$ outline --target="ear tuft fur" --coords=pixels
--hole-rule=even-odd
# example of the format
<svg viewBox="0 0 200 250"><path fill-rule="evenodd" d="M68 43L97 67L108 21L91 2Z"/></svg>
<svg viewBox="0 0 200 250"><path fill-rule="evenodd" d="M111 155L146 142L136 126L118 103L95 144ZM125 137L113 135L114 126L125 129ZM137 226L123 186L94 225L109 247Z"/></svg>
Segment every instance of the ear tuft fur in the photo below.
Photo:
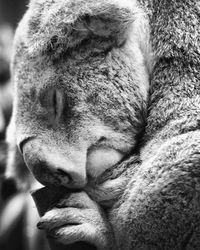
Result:
<svg viewBox="0 0 200 250"><path fill-rule="evenodd" d="M70 52L74 49L91 50L96 53L103 52L113 47L120 47L126 40L127 35L126 34L134 20L134 16L138 9L134 0L124 0L122 4L120 0L100 0L96 1L90 0L86 1L80 0L45 0L34 0L30 3L29 14L28 28L26 36L26 40L29 50L29 52L32 56L40 54L59 54L65 52Z"/></svg>

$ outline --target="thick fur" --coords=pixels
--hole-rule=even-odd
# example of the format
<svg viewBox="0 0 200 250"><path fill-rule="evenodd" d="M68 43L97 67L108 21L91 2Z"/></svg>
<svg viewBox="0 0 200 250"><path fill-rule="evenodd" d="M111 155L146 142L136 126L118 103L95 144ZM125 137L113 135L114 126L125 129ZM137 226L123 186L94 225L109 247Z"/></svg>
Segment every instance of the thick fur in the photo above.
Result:
<svg viewBox="0 0 200 250"><path fill-rule="evenodd" d="M164 1L141 1L145 9L148 10L151 29L151 39L154 53L157 61L152 72L148 121L144 138L144 144L141 150L141 157L142 163L134 175L120 201L110 213L110 215L118 242L119 249L200 249L200 229L199 225L200 213L199 191L200 177L200 83L200 46L198 41L200 34L199 23L200 1Z"/></svg>
<svg viewBox="0 0 200 250"><path fill-rule="evenodd" d="M41 142L34 142L35 153L31 150L31 154L26 154L29 162L33 165L36 161L35 154L47 150L39 147L44 143L48 151L57 152L57 160L67 155L72 163L79 166L81 175L86 176L86 154L91 147L95 148L96 143L100 138L104 138L101 145L119 151L124 155L129 154L133 149L137 141L137 136L143 129L145 125L146 111L149 84L148 80L150 68L151 48L147 31L149 27L145 14L131 1L125 1L123 8L118 1L104 1L97 3L91 2L77 1L75 5L73 1L55 1L55 5L47 1L31 1L29 9L22 20L16 33L15 42L15 50L12 67L13 76L15 83L15 100L12 120L8 132L8 140L13 145L13 137L20 148L28 138L40 138ZM51 102L52 93L56 93L57 99L62 100L58 104L59 109L56 113ZM48 183L51 177L46 171L36 173L39 177L43 175ZM118 159L118 154L113 154L113 163ZM50 45L56 36L56 47ZM12 168L8 167L8 174L13 172ZM95 170L87 175L96 175ZM50 154L45 161L50 161Z"/></svg>
<svg viewBox="0 0 200 250"><path fill-rule="evenodd" d="M120 105L113 111L110 104L112 119L109 125L114 131L123 132L125 136L132 134L138 134L140 125L145 123L140 112L139 119L135 111L142 108L146 96L143 88L135 88L132 92L133 99L128 94L131 85L122 88L123 82L128 80L125 76L130 67L137 68L137 63L132 64L134 60L142 57L148 72L153 69L151 76L150 97L146 130L140 148L140 157L134 156L115 167L108 170L101 176L82 188L97 202L108 207L105 212L113 229L115 242L114 249L153 249L200 249L200 229L199 225L200 213L200 195L199 191L200 179L200 125L200 49L198 41L200 35L199 24L200 6L199 1L157 0L127 1L123 6L117 1L98 1L98 3L78 1L80 8L74 8L71 1L55 1L54 3L46 1L32 1L29 10L20 24L16 37L15 54L13 65L13 74L16 84L16 100L13 120L17 126L17 140L20 145L21 136L27 135L31 132L43 134L42 143L51 142L51 147L60 149L66 145L61 138L77 142L75 135L82 130L71 129L72 138L63 134L60 138L56 130L49 131L35 119L38 106L29 90L31 86L41 86L56 79L51 62L61 62L56 70L57 74L62 75L76 67L74 75L84 82L84 75L80 69L89 70L96 84L109 64L104 64L104 71L99 71L99 57L109 55L115 56L115 60L108 60L112 65L112 73L117 66L124 65L117 71L119 95L109 96L103 92L105 98L100 100L99 105L94 101L95 113L98 117L102 112L101 107L108 108L107 98L125 104L126 109L119 109ZM109 240L111 233L107 233L108 238L98 242L99 249L112 249L113 238ZM54 227L55 210L45 216L45 226ZM63 211L66 211L65 216L72 224L76 218L69 213L63 208L61 217L63 222ZM63 230L58 236L63 243L69 243L70 237L66 239ZM116 80L110 70L107 84ZM70 123L71 128L81 125L80 127L87 128L83 123ZM126 53L117 55L119 47L124 49L125 45ZM63 58L69 60L67 67L62 68ZM102 221L99 225L103 225L98 232L105 233L105 225ZM84 108L84 119L91 116ZM84 239L94 244L94 237ZM110 16L112 20L110 29L107 25ZM134 100L140 100L143 95L142 101L129 105ZM82 59L81 69L76 66ZM58 141L53 143L44 136ZM85 59L90 61L93 57L91 64L86 63ZM108 116L105 110L103 121ZM127 61L130 57L134 59L131 63ZM84 91L90 89L86 83ZM132 131L128 121L132 121ZM57 215L57 224L61 220ZM130 153L130 146L125 153ZM83 213L84 221L88 218ZM139 72L135 70L132 77ZM95 68L94 59L98 62ZM74 14L68 12L71 8ZM124 112L120 121L119 116ZM126 139L124 143L131 143ZM68 19L66 24L65 13ZM152 51L149 40L149 36L151 41ZM137 56L133 51L138 51ZM81 32L75 32L80 28ZM43 68L43 76L40 69ZM88 232L93 228L89 227Z"/></svg>
<svg viewBox="0 0 200 250"><path fill-rule="evenodd" d="M126 167L118 169L123 179L116 183L114 175L108 168L132 152L145 125L149 84L149 73L152 67L152 57L148 31L149 27L148 20L142 10L137 6L136 2L125 1L123 5L118 1L101 1L97 3L93 1L54 1L31 1L29 9L20 23L16 33L12 69L12 74L15 85L15 95L13 115L7 134L7 140L10 146L7 176L16 176L19 186L27 188L31 186L32 182L24 168L24 164L17 161L19 152L16 148L16 143L23 156L26 163L36 178L45 185L63 185L71 189L75 188L83 189L82 195L74 194L76 199L71 200L71 196L63 203L63 207L56 211L56 224L54 210L46 215L41 221L45 220L44 230L48 233L48 229L64 244L69 244L81 240L95 245L99 249L116 249L114 237L109 221L105 220L106 216L97 203L104 204L108 207L115 202L123 190L129 178ZM90 201L91 206L85 208L85 197ZM71 175L73 183L68 183L69 179L63 172ZM99 167L99 161L93 159L99 159L104 162ZM105 182L113 178L112 185ZM107 175L100 176L107 168ZM62 166L62 172L55 171ZM93 202L88 194L95 200ZM79 224L76 219L81 219Z"/></svg>

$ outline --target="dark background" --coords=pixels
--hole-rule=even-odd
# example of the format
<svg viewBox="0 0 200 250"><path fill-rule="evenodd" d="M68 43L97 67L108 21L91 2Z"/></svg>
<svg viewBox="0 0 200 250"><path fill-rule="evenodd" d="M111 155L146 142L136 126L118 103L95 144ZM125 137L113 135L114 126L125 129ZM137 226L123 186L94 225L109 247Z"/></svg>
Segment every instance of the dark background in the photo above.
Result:
<svg viewBox="0 0 200 250"><path fill-rule="evenodd" d="M8 27L9 32L16 29L17 25L21 19L27 8L28 0L0 0L0 27ZM0 217L5 209L6 211L6 206L15 198L18 192L12 180L5 181L4 177L6 153L6 145L4 141L6 127L0 133ZM24 216L22 212L15 220L11 225L11 228L7 234L6 232L6 239L0 235L0 250L32 250L25 247L24 232ZM5 49L3 48L9 43L13 43L10 40L10 36L8 36L8 40L2 45L1 43L2 41L0 37L0 46L3 46L0 51L0 97L3 99L5 90L6 86L7 85L11 84L9 80L10 76L9 65L9 58L5 57L4 53ZM3 111L6 118L6 125L7 126L10 117L11 111L11 107L9 102L6 108L6 103L4 108L0 107ZM0 36L4 36L2 28ZM16 203L15 206L19 206ZM1 106L2 101L0 105Z"/></svg>
<svg viewBox="0 0 200 250"><path fill-rule="evenodd" d="M0 0L0 24L4 23L8 23L12 25L13 28L15 28L17 24L20 20L26 9L29 1L27 0Z"/></svg>

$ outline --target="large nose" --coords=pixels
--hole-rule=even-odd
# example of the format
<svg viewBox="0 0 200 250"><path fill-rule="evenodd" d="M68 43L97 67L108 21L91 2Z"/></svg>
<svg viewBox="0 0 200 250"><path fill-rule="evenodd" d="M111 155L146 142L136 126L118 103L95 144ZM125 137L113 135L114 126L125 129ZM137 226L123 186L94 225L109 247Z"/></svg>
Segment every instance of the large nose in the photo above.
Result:
<svg viewBox="0 0 200 250"><path fill-rule="evenodd" d="M85 161L86 156L83 154L76 155L78 152L63 153L65 152L59 152L58 149L43 145L39 143L32 141L34 142L28 142L23 148L23 153L25 162L37 180L41 183L46 186L50 185L63 186L74 189L81 188L85 186L87 181L86 174L86 165L85 167L86 159Z"/></svg>

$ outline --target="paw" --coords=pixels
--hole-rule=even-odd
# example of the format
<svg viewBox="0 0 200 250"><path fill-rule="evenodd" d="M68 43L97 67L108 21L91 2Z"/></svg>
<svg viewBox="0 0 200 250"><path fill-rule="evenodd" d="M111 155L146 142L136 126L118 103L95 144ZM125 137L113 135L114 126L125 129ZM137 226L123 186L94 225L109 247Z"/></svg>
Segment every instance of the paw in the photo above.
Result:
<svg viewBox="0 0 200 250"><path fill-rule="evenodd" d="M137 170L140 163L140 162L137 156L133 155L133 156L125 161L124 161L119 164L115 165L111 168L107 170L100 176L94 181L90 181L88 185L85 187L85 191L89 194L92 199L102 206L108 208L112 208L112 207L120 198L123 194L132 176L134 176Z"/></svg>
<svg viewBox="0 0 200 250"><path fill-rule="evenodd" d="M88 195L84 192L78 192L76 193L72 193L68 195L57 203L54 208L46 212L37 225L39 229L45 230L48 237L52 238L61 243L66 245L81 241L84 241L96 246L98 250L103 250L112 249L113 241L112 231L109 224L106 220L105 217L100 208L95 202L90 199Z"/></svg>
<svg viewBox="0 0 200 250"><path fill-rule="evenodd" d="M122 176L112 180L108 180L101 184L94 184L88 185L85 189L86 191L92 198L94 200L99 204L105 208L110 208L118 201L120 196L123 194L125 186L126 188L128 181L128 179L127 178Z"/></svg>

